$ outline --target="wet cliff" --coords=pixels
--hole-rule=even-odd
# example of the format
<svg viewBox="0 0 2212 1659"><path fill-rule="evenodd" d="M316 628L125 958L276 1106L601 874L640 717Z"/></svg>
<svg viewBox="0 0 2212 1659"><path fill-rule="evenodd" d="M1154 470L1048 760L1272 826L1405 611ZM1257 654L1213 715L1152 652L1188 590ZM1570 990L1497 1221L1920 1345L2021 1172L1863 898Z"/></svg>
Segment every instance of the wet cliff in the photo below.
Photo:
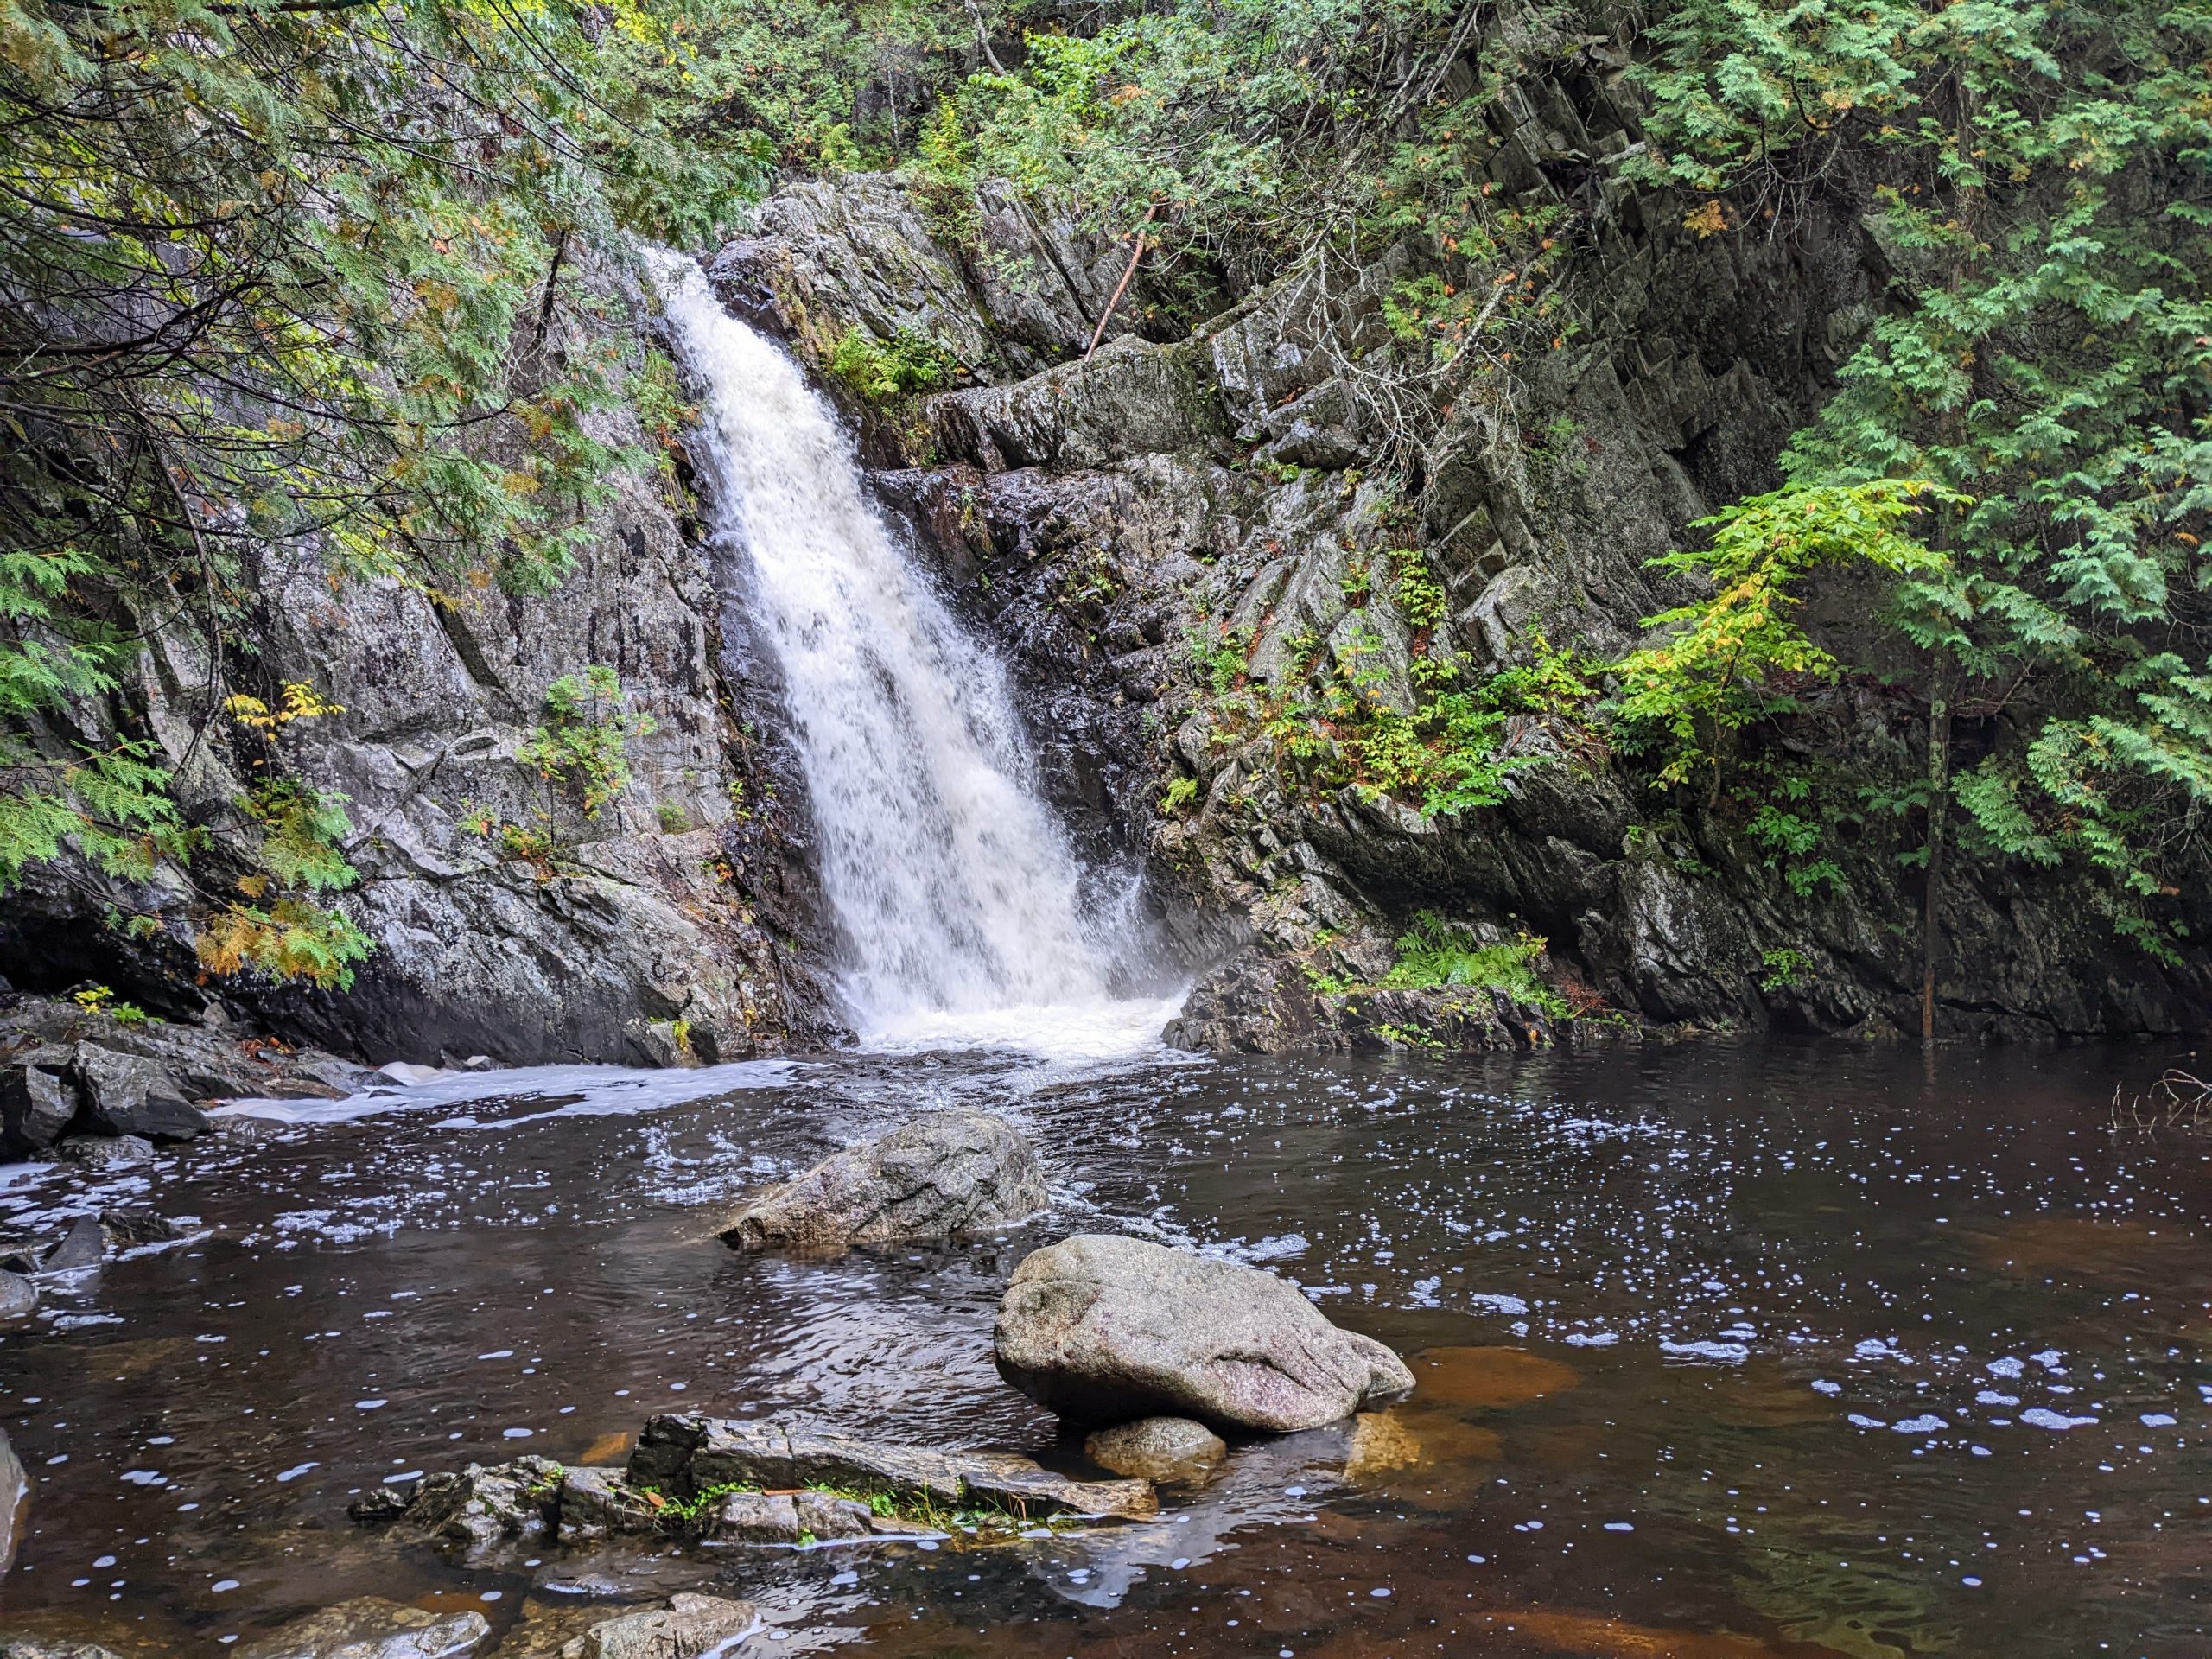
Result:
<svg viewBox="0 0 2212 1659"><path fill-rule="evenodd" d="M671 1065L822 1042L836 1029L816 970L822 922L807 859L802 795L777 744L771 670L753 653L745 629L741 560L713 545L679 451L610 478L606 499L591 509L576 569L552 592L524 597L487 586L454 594L400 579L334 582L316 548L265 546L241 581L255 595L251 650L228 671L266 690L300 682L338 709L286 729L285 768L341 794L352 827L338 845L360 879L336 900L373 944L350 989L317 990L202 973L192 950L194 894L171 880L126 887L74 858L39 868L0 908L0 974L19 988L51 992L90 979L162 1016L196 1020L219 1003L257 1025L378 1062L483 1056L510 1063L586 1060ZM116 729L149 736L205 845L194 869L221 868L226 844L256 832L238 806L269 748L211 706L203 639L186 607L124 620L145 642L129 679L104 706L77 709L46 734L57 751ZM627 785L594 811L518 754L546 721L548 686L595 664L613 670L628 707L652 724L626 745ZM608 270L590 277L590 303L560 308L548 350L584 353L611 339L632 368L642 363L648 321L637 291ZM588 416L600 441L650 455L664 452L632 412L617 408ZM528 824L541 839L521 855L479 826L487 822ZM156 918L127 930L105 923L112 910Z"/></svg>

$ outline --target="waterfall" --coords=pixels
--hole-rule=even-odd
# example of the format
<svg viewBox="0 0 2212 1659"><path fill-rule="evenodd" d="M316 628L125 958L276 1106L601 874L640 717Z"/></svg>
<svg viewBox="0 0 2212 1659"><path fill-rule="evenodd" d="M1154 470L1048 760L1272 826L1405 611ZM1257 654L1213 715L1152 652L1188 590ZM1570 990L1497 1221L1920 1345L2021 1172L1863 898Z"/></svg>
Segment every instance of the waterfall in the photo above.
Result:
<svg viewBox="0 0 2212 1659"><path fill-rule="evenodd" d="M866 493L849 436L779 347L724 310L693 261L658 252L652 260L670 321L706 397L700 424L714 509L724 537L749 560L757 626L779 665L817 832L820 875L842 938L841 990L864 1041L880 1044L1008 1042L1051 1050L1106 1052L1155 1038L1170 1009L1166 1002L1117 1001L1110 987L1114 944L1083 914L1080 868L1064 828L1036 792L1003 666L955 619Z"/></svg>

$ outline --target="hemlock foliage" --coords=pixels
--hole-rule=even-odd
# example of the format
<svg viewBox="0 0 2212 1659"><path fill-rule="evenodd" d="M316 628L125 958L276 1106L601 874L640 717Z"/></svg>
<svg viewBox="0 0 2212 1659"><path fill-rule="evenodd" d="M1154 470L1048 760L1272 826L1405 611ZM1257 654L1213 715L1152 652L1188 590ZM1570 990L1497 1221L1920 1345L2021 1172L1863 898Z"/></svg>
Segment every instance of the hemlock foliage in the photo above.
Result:
<svg viewBox="0 0 2212 1659"><path fill-rule="evenodd" d="M2161 901L2209 877L2205 817L2212 799L2212 5L2198 0L2123 0L2092 6L2049 0L1684 1L1662 10L1642 77L1655 102L1646 176L1707 194L1709 210L1731 225L1787 221L1802 194L1847 172L1866 182L1871 228L1894 268L1888 308L1845 368L1837 391L1783 459L1793 492L1918 480L1936 487L1916 532L1942 563L1895 573L1892 620L1925 660L1916 687L1929 709L1930 779L1944 779L1955 722L1985 722L1987 752L1949 790L1984 847L2045 866L2078 856L2113 879L2113 921L2153 953L2171 956L2174 925Z"/></svg>

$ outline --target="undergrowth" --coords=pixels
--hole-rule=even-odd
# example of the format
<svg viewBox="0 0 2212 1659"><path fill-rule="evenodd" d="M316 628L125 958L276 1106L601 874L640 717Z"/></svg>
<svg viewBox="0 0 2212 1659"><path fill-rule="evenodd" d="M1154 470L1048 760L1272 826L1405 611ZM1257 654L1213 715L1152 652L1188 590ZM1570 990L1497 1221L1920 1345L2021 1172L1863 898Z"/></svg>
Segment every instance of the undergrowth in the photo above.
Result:
<svg viewBox="0 0 2212 1659"><path fill-rule="evenodd" d="M1378 983L1378 988L1421 990L1462 987L1500 990L1517 1004L1535 1007L1554 1018L1569 1018L1576 1011L1563 995L1538 976L1533 964L1547 948L1545 939L1524 934L1515 941L1480 944L1471 931L1431 912L1422 912L1395 941L1396 960Z"/></svg>

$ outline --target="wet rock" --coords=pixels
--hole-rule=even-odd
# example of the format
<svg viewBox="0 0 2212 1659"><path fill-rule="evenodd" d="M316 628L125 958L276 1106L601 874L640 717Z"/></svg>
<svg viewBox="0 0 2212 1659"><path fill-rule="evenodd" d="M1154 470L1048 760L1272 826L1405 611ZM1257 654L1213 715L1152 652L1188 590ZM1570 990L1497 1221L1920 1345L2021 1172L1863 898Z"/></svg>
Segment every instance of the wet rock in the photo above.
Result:
<svg viewBox="0 0 2212 1659"><path fill-rule="evenodd" d="M118 1248L127 1248L150 1243L171 1242L185 1236L178 1224L146 1206L122 1206L103 1211L99 1220L110 1243Z"/></svg>
<svg viewBox="0 0 2212 1659"><path fill-rule="evenodd" d="M775 1492L744 1491L724 1494L709 1504L700 1522L699 1534L706 1541L717 1543L794 1544L855 1541L876 1536L934 1536L933 1528L893 1516L878 1516L869 1503L836 1493L803 1490Z"/></svg>
<svg viewBox="0 0 2212 1659"><path fill-rule="evenodd" d="M495 1659L558 1659L563 1647L596 1625L630 1611L626 1608L542 1600L534 1596L524 1603L519 1618L493 1650Z"/></svg>
<svg viewBox="0 0 2212 1659"><path fill-rule="evenodd" d="M706 1513L702 1535L711 1542L768 1543L796 1541L801 1530L794 1494L747 1491L726 1494L711 1504Z"/></svg>
<svg viewBox="0 0 2212 1659"><path fill-rule="evenodd" d="M733 1643L761 1623L753 1604L692 1593L678 1593L664 1607L620 1614L598 1624L560 1649L560 1659L693 1659Z"/></svg>
<svg viewBox="0 0 2212 1659"><path fill-rule="evenodd" d="M11 1567L22 1535L22 1526L30 1492L28 1476L4 1432L0 1432L0 1576Z"/></svg>
<svg viewBox="0 0 2212 1659"><path fill-rule="evenodd" d="M934 1530L922 1523L876 1515L869 1504L843 1495L810 1491L791 1492L740 1492L723 1495L709 1507L703 1517L701 1535L709 1542L776 1544L848 1541L882 1535L928 1536Z"/></svg>
<svg viewBox="0 0 2212 1659"><path fill-rule="evenodd" d="M55 1155L63 1161L94 1170L124 1167L151 1161L158 1154L151 1141L139 1135L129 1134L113 1136L70 1136L59 1142Z"/></svg>
<svg viewBox="0 0 2212 1659"><path fill-rule="evenodd" d="M188 1140L207 1132L209 1120L185 1095L170 1073L158 1063L91 1043L79 1043L75 1052L73 1072L84 1096L86 1117L95 1128L110 1135L137 1135L156 1140Z"/></svg>
<svg viewBox="0 0 2212 1659"><path fill-rule="evenodd" d="M373 1075L404 1086L413 1087L435 1081L447 1075L440 1067L402 1062L393 1062L378 1068Z"/></svg>
<svg viewBox="0 0 2212 1659"><path fill-rule="evenodd" d="M843 1435L769 1421L713 1418L694 1414L668 1414L648 1420L629 1464L630 1480L682 1497L717 1486L792 1490L818 1484L923 1497L940 1503L957 1503L963 1490L950 1456L929 1448L875 1444Z"/></svg>
<svg viewBox="0 0 2212 1659"><path fill-rule="evenodd" d="M1107 1423L1153 1413L1188 1414L1217 1427L1283 1433L1319 1427L1413 1386L1413 1377L1395 1353L1372 1338L1335 1327L1296 1287L1260 1269L1125 1237L1079 1235L1033 1253L1019 1266L1001 1301L994 1338L998 1368L1007 1381L1045 1406L1075 1421Z"/></svg>
<svg viewBox="0 0 2212 1659"><path fill-rule="evenodd" d="M839 1153L796 1179L757 1196L723 1230L722 1239L735 1246L784 1245L823 1249L988 1232L1015 1224L1045 1208L1048 1198L1036 1158L1023 1137L1001 1118L982 1112L957 1110L930 1114L876 1139Z"/></svg>
<svg viewBox="0 0 2212 1659"><path fill-rule="evenodd" d="M0 1068L0 1135L10 1151L41 1151L52 1146L76 1116L80 1102L67 1075L71 1054L67 1047L51 1046L37 1048Z"/></svg>
<svg viewBox="0 0 2212 1659"><path fill-rule="evenodd" d="M1188 1418L1148 1417L1093 1433L1085 1441L1084 1452L1092 1461L1118 1475L1166 1483L1201 1484L1228 1456L1225 1443L1204 1425Z"/></svg>
<svg viewBox="0 0 2212 1659"><path fill-rule="evenodd" d="M817 1491L801 1491L794 1500L801 1538L825 1541L853 1540L872 1536L876 1531L874 1511L869 1504L842 1495Z"/></svg>
<svg viewBox="0 0 2212 1659"><path fill-rule="evenodd" d="M237 1659L461 1659L477 1651L490 1639L490 1625L482 1615L473 1611L434 1613L378 1597L362 1597L343 1602L294 1623L276 1633L237 1650Z"/></svg>
<svg viewBox="0 0 2212 1659"><path fill-rule="evenodd" d="M38 1292L31 1281L18 1272L0 1271L0 1323L14 1322L29 1317L35 1311L38 1302Z"/></svg>
<svg viewBox="0 0 2212 1659"><path fill-rule="evenodd" d="M370 1069L350 1061L326 1056L301 1062L293 1068L302 1079L319 1084L339 1097L358 1093L375 1074Z"/></svg>
<svg viewBox="0 0 2212 1659"><path fill-rule="evenodd" d="M41 1271L49 1273L73 1272L99 1266L105 1257L106 1235L98 1217L86 1216L78 1217L62 1240L44 1255L40 1265Z"/></svg>
<svg viewBox="0 0 2212 1659"><path fill-rule="evenodd" d="M0 1659L118 1659L111 1649L94 1643L27 1633L0 1631Z"/></svg>
<svg viewBox="0 0 2212 1659"><path fill-rule="evenodd" d="M346 1512L356 1524L366 1527L379 1527L397 1520L406 1512L412 1500L411 1486L379 1485L369 1489L349 1503Z"/></svg>
<svg viewBox="0 0 2212 1659"><path fill-rule="evenodd" d="M561 1465L543 1458L527 1457L498 1465L469 1465L462 1472L431 1474L416 1484L404 1512L393 1524L392 1536L404 1542L424 1544L461 1564L471 1565L498 1558L516 1545L543 1540L552 1535L563 1475Z"/></svg>
<svg viewBox="0 0 2212 1659"><path fill-rule="evenodd" d="M620 1468L569 1467L563 1470L558 1500L557 1540L563 1548L579 1547L613 1538L650 1535L662 1530L661 1511L647 1497L629 1486Z"/></svg>
<svg viewBox="0 0 2212 1659"><path fill-rule="evenodd" d="M882 1443L777 1422L669 1414L648 1421L631 1463L631 1481L681 1495L730 1484L774 1491L820 1486L888 1495L895 1503L922 1501L946 1505L983 1504L1033 1516L1058 1513L1139 1517L1157 1512L1157 1498L1144 1481L1084 1482L1054 1474L1027 1459L1009 1454L961 1452Z"/></svg>

